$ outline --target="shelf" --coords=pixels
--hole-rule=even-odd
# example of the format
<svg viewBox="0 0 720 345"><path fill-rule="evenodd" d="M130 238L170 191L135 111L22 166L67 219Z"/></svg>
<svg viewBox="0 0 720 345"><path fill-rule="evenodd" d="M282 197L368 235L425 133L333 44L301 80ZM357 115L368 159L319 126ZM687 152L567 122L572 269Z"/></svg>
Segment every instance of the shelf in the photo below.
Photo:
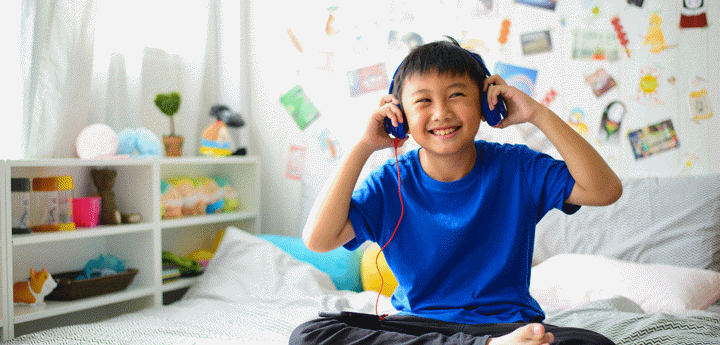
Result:
<svg viewBox="0 0 720 345"><path fill-rule="evenodd" d="M196 165L228 164L249 163L253 163L257 161L257 157L247 156L241 156L219 157L206 157L188 157L166 158L159 162L163 165Z"/></svg>
<svg viewBox="0 0 720 345"><path fill-rule="evenodd" d="M137 224L115 225L105 225L92 228L77 228L71 231L39 232L12 236L12 242L13 246L52 242L66 240L71 240L85 238L99 237L140 232L153 230L153 224L149 223L139 223Z"/></svg>
<svg viewBox="0 0 720 345"><path fill-rule="evenodd" d="M44 305L33 306L25 305L15 305L14 312L14 324L41 319L96 307L153 295L155 290L152 286L144 288L131 288L118 292L72 301L45 301Z"/></svg>
<svg viewBox="0 0 720 345"><path fill-rule="evenodd" d="M241 212L236 212L217 214L206 215L185 217L184 218L161 220L161 228L173 228L190 226L203 224L214 223L251 219L257 217L257 212L251 211L239 211Z"/></svg>
<svg viewBox="0 0 720 345"><path fill-rule="evenodd" d="M180 289L189 287L195 283L198 277L189 277L187 278L180 278L177 280L172 281L167 283L163 283L161 288L162 292L166 292Z"/></svg>
<svg viewBox="0 0 720 345"><path fill-rule="evenodd" d="M147 157L149 158L134 158L98 159L61 158L13 160L8 161L9 167L63 167L84 166L88 167L97 166L127 166L150 165L159 158Z"/></svg>

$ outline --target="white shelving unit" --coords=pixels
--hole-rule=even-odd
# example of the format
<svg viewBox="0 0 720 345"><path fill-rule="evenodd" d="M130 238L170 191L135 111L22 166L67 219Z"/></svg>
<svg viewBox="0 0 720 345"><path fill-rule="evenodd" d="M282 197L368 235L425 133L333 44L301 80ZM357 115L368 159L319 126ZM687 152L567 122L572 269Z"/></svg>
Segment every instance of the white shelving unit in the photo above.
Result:
<svg viewBox="0 0 720 345"><path fill-rule="evenodd" d="M197 278L186 278L162 284L161 252L168 249L181 257L197 249L210 249L218 232L231 224L252 233L259 233L261 228L260 211L260 161L255 157L227 157L223 158L183 157L170 158L107 160L53 159L0 161L0 181L4 181L0 190L0 219L2 226L0 240L2 244L0 290L4 296L0 310L0 324L3 341L20 335L67 324L96 321L123 313L163 304L163 293L188 288ZM103 225L92 228L78 228L73 231L11 235L11 206L10 179L16 177L28 178L71 175L74 181L74 197L90 196L96 192L89 175L92 169L112 169L118 172L113 189L118 209L123 213L139 213L144 220L138 224ZM126 267L140 270L129 287L122 291L71 301L47 301L40 306L14 305L12 295L13 282L26 280L31 267L38 269L45 267L52 273L81 270L87 262L101 254L112 255L124 260ZM180 176L195 177L224 177L237 190L241 208L235 212L190 217L168 220L161 219L160 195L160 180Z"/></svg>

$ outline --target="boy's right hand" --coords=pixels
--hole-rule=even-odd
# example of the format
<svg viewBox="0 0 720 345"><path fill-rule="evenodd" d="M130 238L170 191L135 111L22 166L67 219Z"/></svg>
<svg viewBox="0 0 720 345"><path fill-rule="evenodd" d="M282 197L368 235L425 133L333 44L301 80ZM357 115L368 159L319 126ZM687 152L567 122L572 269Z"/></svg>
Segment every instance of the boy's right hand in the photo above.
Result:
<svg viewBox="0 0 720 345"><path fill-rule="evenodd" d="M394 126L398 126L403 120L402 112L399 107L400 101L392 95L385 95L380 99L379 106L372 114L360 142L368 148L374 151L390 147L393 147L393 140L384 129L384 118L389 118ZM404 138L399 140L398 146L401 146L408 138Z"/></svg>

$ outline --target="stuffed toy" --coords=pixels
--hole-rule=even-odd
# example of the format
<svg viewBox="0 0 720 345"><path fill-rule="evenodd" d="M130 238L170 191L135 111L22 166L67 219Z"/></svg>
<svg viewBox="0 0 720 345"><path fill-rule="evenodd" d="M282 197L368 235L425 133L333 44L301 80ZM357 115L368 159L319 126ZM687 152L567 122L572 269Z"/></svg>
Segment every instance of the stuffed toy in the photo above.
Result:
<svg viewBox="0 0 720 345"><path fill-rule="evenodd" d="M164 180L161 180L161 219L169 219L178 218L183 216L182 211L183 201L183 197L175 186L171 184Z"/></svg>
<svg viewBox="0 0 720 345"><path fill-rule="evenodd" d="M228 156L232 154L230 147L230 136L225 123L221 120L217 120L211 124L203 131L201 139L200 153L205 156L218 157Z"/></svg>
<svg viewBox="0 0 720 345"><path fill-rule="evenodd" d="M115 195L112 189L114 185L117 172L109 169L91 169L91 177L101 199L100 224L105 225L115 225L123 223L137 223L143 220L139 213L126 214L121 214L118 210L115 201Z"/></svg>
<svg viewBox="0 0 720 345"><path fill-rule="evenodd" d="M119 142L117 150L117 155L129 155L132 157L146 157L161 156L162 143L156 134L145 128L140 127L134 129L128 128L121 130L118 134L118 138Z"/></svg>
<svg viewBox="0 0 720 345"><path fill-rule="evenodd" d="M174 178L168 179L168 182L173 185L179 191L183 198L182 215L185 216L201 215L205 214L207 204L205 200L199 195L194 182L192 179L185 177Z"/></svg>
<svg viewBox="0 0 720 345"><path fill-rule="evenodd" d="M224 178L219 177L215 179L218 185L224 192L224 204L221 210L224 213L236 211L240 206L238 195L237 191L231 186L228 180Z"/></svg>
<svg viewBox="0 0 720 345"><path fill-rule="evenodd" d="M43 304L45 296L51 293L57 286L57 284L45 267L41 272L37 272L34 268L31 268L30 273L30 277L28 281L16 282L13 286L13 301L16 303L23 303L32 305Z"/></svg>
<svg viewBox="0 0 720 345"><path fill-rule="evenodd" d="M202 197L206 204L206 213L209 214L218 213L224 206L224 201L225 191L221 189L214 179L207 177L202 177L195 179L198 193Z"/></svg>
<svg viewBox="0 0 720 345"><path fill-rule="evenodd" d="M107 169L97 170L92 168L91 173L92 179L95 186L101 199L100 224L105 225L109 225L120 224L122 220L120 213L117 208L115 201L115 195L112 189L114 185L117 172L113 170Z"/></svg>

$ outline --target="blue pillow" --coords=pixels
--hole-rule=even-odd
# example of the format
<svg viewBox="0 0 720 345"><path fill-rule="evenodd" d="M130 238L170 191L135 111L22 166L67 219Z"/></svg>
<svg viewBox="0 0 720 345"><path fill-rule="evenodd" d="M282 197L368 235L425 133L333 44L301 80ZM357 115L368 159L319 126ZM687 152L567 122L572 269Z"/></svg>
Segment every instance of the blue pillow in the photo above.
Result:
<svg viewBox="0 0 720 345"><path fill-rule="evenodd" d="M341 247L326 253L316 253L308 249L304 244L302 238L278 235L258 235L258 237L267 240L300 261L309 263L318 269L328 274L338 290L347 290L359 292L363 291L360 273L361 256L356 251L349 251L343 247Z"/></svg>

